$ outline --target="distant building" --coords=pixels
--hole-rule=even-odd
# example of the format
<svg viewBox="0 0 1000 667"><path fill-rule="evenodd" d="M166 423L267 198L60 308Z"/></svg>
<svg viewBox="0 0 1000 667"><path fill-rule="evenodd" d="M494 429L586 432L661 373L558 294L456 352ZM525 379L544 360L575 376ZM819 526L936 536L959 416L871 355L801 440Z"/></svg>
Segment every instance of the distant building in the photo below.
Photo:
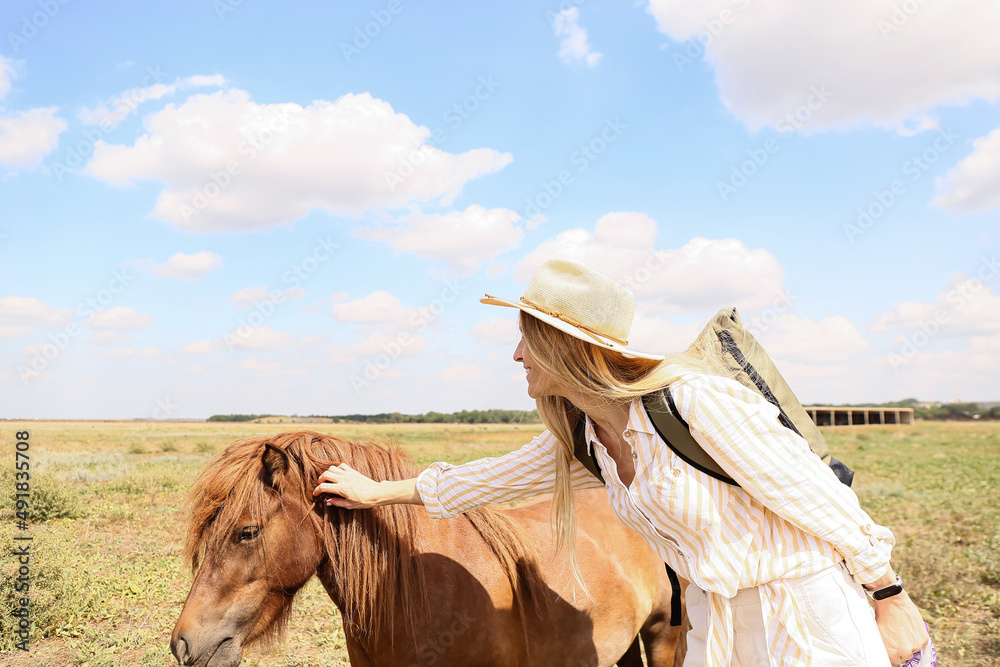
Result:
<svg viewBox="0 0 1000 667"><path fill-rule="evenodd" d="M804 407L817 426L905 424L911 426L914 422L914 408L903 408L872 406L855 406L847 407L825 406Z"/></svg>

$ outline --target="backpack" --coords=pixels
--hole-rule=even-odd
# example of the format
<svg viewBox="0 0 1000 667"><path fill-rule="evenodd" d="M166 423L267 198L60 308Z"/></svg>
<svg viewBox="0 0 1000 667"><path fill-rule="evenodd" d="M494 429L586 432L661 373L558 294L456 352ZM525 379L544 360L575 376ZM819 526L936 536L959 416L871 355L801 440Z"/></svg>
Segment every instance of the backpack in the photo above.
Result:
<svg viewBox="0 0 1000 667"><path fill-rule="evenodd" d="M811 450L827 463L840 481L848 486L853 483L854 471L831 456L825 439L811 418L799 402L769 357L750 332L745 329L735 308L723 308L705 327L696 340L696 344L708 354L727 365L737 373L736 379L763 396L779 409L779 422L808 441ZM643 396L642 400L658 434L680 458L697 469L726 483L738 486L692 436L688 425L680 416L668 388ZM593 474L605 483L600 467L588 446L585 436L585 418L582 413L574 429L574 456Z"/></svg>

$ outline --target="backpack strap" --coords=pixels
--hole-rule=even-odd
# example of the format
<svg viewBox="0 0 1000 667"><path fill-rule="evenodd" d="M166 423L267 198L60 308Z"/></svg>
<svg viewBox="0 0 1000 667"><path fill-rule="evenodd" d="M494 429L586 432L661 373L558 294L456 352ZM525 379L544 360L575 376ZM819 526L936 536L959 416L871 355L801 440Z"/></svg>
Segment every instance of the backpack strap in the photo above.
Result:
<svg viewBox="0 0 1000 667"><path fill-rule="evenodd" d="M690 465L714 478L734 486L739 486L700 445L691 434L689 425L681 418L668 387L661 392L656 392L643 396L643 401L657 433L674 453Z"/></svg>
<svg viewBox="0 0 1000 667"><path fill-rule="evenodd" d="M594 475L604 484L608 484L603 477L601 469L586 438L586 415L581 411L577 422L573 430L574 452L574 456L578 460Z"/></svg>
<svg viewBox="0 0 1000 667"><path fill-rule="evenodd" d="M779 421L785 426L801 437L805 437L800 431L786 413L784 408L770 387L754 366L744 356L730 333L725 330L721 330L716 334L724 351L732 356L735 361L748 376L763 396L779 410Z"/></svg>

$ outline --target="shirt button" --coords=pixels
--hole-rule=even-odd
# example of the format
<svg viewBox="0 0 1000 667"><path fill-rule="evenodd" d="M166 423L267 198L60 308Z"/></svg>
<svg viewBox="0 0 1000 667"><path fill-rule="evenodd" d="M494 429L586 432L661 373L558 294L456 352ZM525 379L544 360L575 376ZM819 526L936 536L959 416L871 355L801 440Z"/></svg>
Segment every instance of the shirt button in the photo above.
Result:
<svg viewBox="0 0 1000 667"><path fill-rule="evenodd" d="M682 473L682 471L678 468L673 468L672 473L675 477L679 477Z"/></svg>
<svg viewBox="0 0 1000 667"><path fill-rule="evenodd" d="M623 433L624 438L629 439L632 437L632 431L627 429Z"/></svg>
<svg viewBox="0 0 1000 667"><path fill-rule="evenodd" d="M632 457L634 461L637 460L637 454L633 449L632 456Z"/></svg>

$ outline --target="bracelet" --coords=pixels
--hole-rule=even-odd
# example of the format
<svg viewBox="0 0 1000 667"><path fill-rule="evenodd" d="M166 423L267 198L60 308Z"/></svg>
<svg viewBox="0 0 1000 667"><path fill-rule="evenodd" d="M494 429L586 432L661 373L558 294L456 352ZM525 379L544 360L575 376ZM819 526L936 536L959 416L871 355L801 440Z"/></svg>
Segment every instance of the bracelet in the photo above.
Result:
<svg viewBox="0 0 1000 667"><path fill-rule="evenodd" d="M872 599L878 601L897 595L903 591L903 585L901 577L897 573L895 583L889 586L870 592Z"/></svg>

